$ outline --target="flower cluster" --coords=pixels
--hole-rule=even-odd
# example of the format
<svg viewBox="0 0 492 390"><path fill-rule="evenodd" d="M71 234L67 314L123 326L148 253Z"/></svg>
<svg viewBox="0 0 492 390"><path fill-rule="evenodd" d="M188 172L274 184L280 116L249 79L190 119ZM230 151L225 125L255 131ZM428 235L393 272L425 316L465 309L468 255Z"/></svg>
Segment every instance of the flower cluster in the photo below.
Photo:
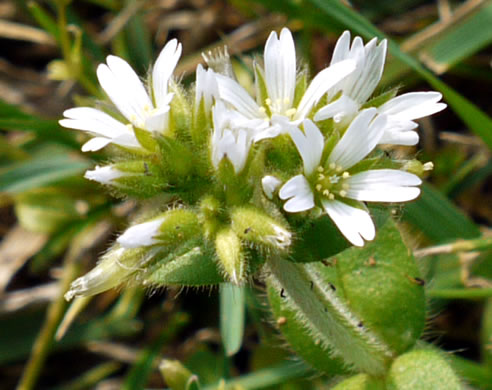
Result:
<svg viewBox="0 0 492 390"><path fill-rule="evenodd" d="M421 180L416 174L405 171L408 162L395 160L377 149L380 144L413 145L418 142L416 119L441 111L445 106L438 92L407 93L399 96L393 90L375 97L374 93L382 75L386 53L386 41L372 40L365 45L359 36L351 41L350 32L343 33L336 45L330 65L308 81L308 72L297 63L294 40L290 31L285 28L278 34L272 31L265 45L263 63L254 63L254 95L237 81L227 50L203 55L209 67L197 66L194 97L172 77L181 54L181 45L175 40L168 42L160 54L145 85L123 59L111 55L97 70L98 82L117 110L83 107L66 110L60 125L87 132L94 137L82 146L82 151L97 151L111 144L114 154L113 163L86 172L87 178L112 187L116 193L145 198L166 194L175 206L144 219L124 232L99 265L118 273L120 279L142 270L142 261L134 261L138 266L121 269L104 265L104 260L118 264L132 252L146 264L154 262L176 262L175 257L207 252L222 276L238 284L273 252L287 254L296 240L302 240L296 230L300 222L296 213L302 213L302 221L313 221L328 216L351 245L361 246L375 237L375 227L365 202L406 202L419 196ZM69 296L94 293L80 279ZM150 282L154 280L147 270L140 277Z"/></svg>

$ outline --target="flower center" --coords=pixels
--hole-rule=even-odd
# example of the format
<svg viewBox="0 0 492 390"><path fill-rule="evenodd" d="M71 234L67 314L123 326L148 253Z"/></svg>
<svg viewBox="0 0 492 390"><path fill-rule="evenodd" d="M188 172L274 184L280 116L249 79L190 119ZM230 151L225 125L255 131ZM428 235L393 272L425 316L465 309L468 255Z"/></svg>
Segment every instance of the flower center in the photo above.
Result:
<svg viewBox="0 0 492 390"><path fill-rule="evenodd" d="M259 109L263 112L269 112L271 115L276 114L286 116L291 121L298 110L295 108L291 107L291 103L290 99L286 98L282 99L277 99L274 101L268 97L265 101L265 107L262 107Z"/></svg>
<svg viewBox="0 0 492 390"><path fill-rule="evenodd" d="M321 196L330 200L334 200L337 196L342 198L346 197L349 186L346 179L350 177L349 171L343 171L343 168L335 163L330 163L328 169L318 165L316 172L315 189Z"/></svg>

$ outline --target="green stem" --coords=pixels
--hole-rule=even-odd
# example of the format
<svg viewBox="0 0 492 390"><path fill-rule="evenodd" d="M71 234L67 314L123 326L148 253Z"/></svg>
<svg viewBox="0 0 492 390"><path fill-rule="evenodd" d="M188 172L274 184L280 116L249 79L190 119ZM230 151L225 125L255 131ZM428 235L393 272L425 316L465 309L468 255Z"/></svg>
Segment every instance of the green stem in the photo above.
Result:
<svg viewBox="0 0 492 390"><path fill-rule="evenodd" d="M63 317L67 303L64 298L63 294L69 287L73 279L77 276L79 269L79 263L74 261L74 259L70 254L65 258L63 278L59 282L60 287L59 294L55 301L49 306L46 319L33 346L30 358L25 368L16 390L29 390L34 388L43 366L51 347L56 330Z"/></svg>
<svg viewBox="0 0 492 390"><path fill-rule="evenodd" d="M369 329L358 326L361 322L351 310L340 300L332 289L320 276L316 269L309 264L295 264L277 257L271 257L268 261L272 282L280 292L285 299L286 304L290 304L308 330L328 350L334 350L346 363L354 366L358 369L371 375L378 376L384 375L389 365L394 357L389 348L374 334Z"/></svg>

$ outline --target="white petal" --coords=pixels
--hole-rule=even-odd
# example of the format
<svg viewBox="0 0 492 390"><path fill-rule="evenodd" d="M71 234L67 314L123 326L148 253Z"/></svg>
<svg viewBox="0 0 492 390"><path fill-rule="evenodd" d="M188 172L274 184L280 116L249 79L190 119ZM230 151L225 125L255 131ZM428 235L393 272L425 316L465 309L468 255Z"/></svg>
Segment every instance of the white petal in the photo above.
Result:
<svg viewBox="0 0 492 390"><path fill-rule="evenodd" d="M155 110L145 119L145 130L152 132L165 133L168 127L168 122L169 114L168 112L170 107L165 105L165 108L159 111Z"/></svg>
<svg viewBox="0 0 492 390"><path fill-rule="evenodd" d="M134 248L142 246L148 246L153 245L159 243L154 237L159 233L159 228L163 222L163 218L155 220L135 225L127 229L117 240L120 245L125 248Z"/></svg>
<svg viewBox="0 0 492 390"><path fill-rule="evenodd" d="M386 54L387 42L385 39L376 47L376 37L364 47L364 55L361 61L356 66L361 68L360 74L355 80L350 93L347 92L352 98L360 104L363 104L372 94L380 80L383 72Z"/></svg>
<svg viewBox="0 0 492 390"><path fill-rule="evenodd" d="M168 83L173 73L182 52L182 45L175 39L173 39L167 43L159 55L155 63L152 74L152 80L154 97L157 109L158 108L162 107L168 103L167 96Z"/></svg>
<svg viewBox="0 0 492 390"><path fill-rule="evenodd" d="M344 169L348 169L360 161L372 151L378 143L384 131L384 127L386 123L386 117L379 115L374 119L377 112L377 108L370 108L362 111L358 115L352 122L341 139L335 146L328 159L329 162L339 165Z"/></svg>
<svg viewBox="0 0 492 390"><path fill-rule="evenodd" d="M205 110L208 112L210 109L214 98L218 96L218 88L216 79L215 74L212 69L204 69L200 63L197 67L196 72L195 102L197 108L198 107L202 98L204 102Z"/></svg>
<svg viewBox="0 0 492 390"><path fill-rule="evenodd" d="M350 206L342 202L335 200L322 200L323 207L327 213L344 236L354 245L360 247L364 245L364 240L373 240L375 236L375 229L374 224L368 212L361 209Z"/></svg>
<svg viewBox="0 0 492 390"><path fill-rule="evenodd" d="M268 175L264 177L263 177L261 182L263 190L268 199L272 199L273 198L273 194L281 184L281 180L280 180L274 176Z"/></svg>
<svg viewBox="0 0 492 390"><path fill-rule="evenodd" d="M391 129L386 129L378 144L406 145L410 146L417 144L419 140L419 136L416 131L408 130L402 130L394 131Z"/></svg>
<svg viewBox="0 0 492 390"><path fill-rule="evenodd" d="M359 106L355 101L346 95L342 95L340 98L334 101L323 107L318 111L314 117L314 121L318 121L333 118L337 124L339 122L345 117L351 117L357 113Z"/></svg>
<svg viewBox="0 0 492 390"><path fill-rule="evenodd" d="M266 117L266 115L261 113L258 105L243 87L239 85L236 81L222 75L216 74L216 78L218 87L219 97L233 106L242 114L251 119L262 117Z"/></svg>
<svg viewBox="0 0 492 390"><path fill-rule="evenodd" d="M303 175L297 175L285 183L279 191L279 197L283 200L290 198L284 205L284 209L288 212L299 212L308 210L314 207L314 196L306 179Z"/></svg>
<svg viewBox="0 0 492 390"><path fill-rule="evenodd" d="M106 137L111 138L130 132L129 128L124 124L115 119L109 115L99 110L88 107L79 107L65 110L63 114L67 119L63 119L59 121L60 125L69 128L86 131Z"/></svg>
<svg viewBox="0 0 492 390"><path fill-rule="evenodd" d="M94 170L90 170L86 171L84 177L90 180L96 181L103 184L111 184L113 180L123 176L124 173L110 166L105 166L101 167L97 165Z"/></svg>
<svg viewBox="0 0 492 390"><path fill-rule="evenodd" d="M283 28L280 35L280 40L277 36L276 32L271 33L266 43L264 52L265 74L265 81L269 97L272 101L271 105L273 113L282 113L292 107L295 89L296 73L296 58L295 47L291 32L287 28Z"/></svg>
<svg viewBox="0 0 492 390"><path fill-rule="evenodd" d="M112 140L108 138L100 137L95 137L86 142L81 148L82 152L90 152L97 151L103 148L113 141Z"/></svg>
<svg viewBox="0 0 492 390"><path fill-rule="evenodd" d="M423 182L415 175L407 172L389 169L381 169L377 170L371 170L358 173L346 180L349 187L347 191L347 197L362 201L385 202L402 202L415 199L420 194L420 190L417 186Z"/></svg>
<svg viewBox="0 0 492 390"><path fill-rule="evenodd" d="M328 90L352 72L355 70L355 63L350 60L343 61L326 68L318 73L311 82L304 94L300 102L296 113L293 119L304 119L309 113L312 108Z"/></svg>
<svg viewBox="0 0 492 390"><path fill-rule="evenodd" d="M304 126L304 134L300 129L293 127L288 131L299 152L303 161L304 167L304 171L307 176L311 175L312 173L320 163L321 158L324 146L324 139L322 134L316 125L310 120L306 120L303 122Z"/></svg>
<svg viewBox="0 0 492 390"><path fill-rule="evenodd" d="M111 100L126 118L135 125L141 127L145 119L145 112L151 109L153 106L145 89L137 75L126 61L118 57L111 55L107 57L107 64L99 64L97 71L97 76L102 87Z"/></svg>
<svg viewBox="0 0 492 390"><path fill-rule="evenodd" d="M412 120L424 117L438 112L446 108L446 104L442 103L438 103L443 96L437 92L414 92L412 93L407 93L396 97L384 104L379 109L379 111L392 117L399 120Z"/></svg>
<svg viewBox="0 0 492 390"><path fill-rule="evenodd" d="M350 40L350 32L346 29L337 41L332 56L331 65L333 65L349 58Z"/></svg>

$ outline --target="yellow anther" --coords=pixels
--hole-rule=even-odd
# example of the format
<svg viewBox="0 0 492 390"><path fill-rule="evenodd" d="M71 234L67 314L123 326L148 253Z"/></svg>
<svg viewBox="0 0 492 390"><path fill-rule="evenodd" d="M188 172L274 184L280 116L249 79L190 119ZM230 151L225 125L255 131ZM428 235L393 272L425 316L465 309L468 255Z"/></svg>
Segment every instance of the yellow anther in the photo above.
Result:
<svg viewBox="0 0 492 390"><path fill-rule="evenodd" d="M336 165L336 170L337 172L341 172L343 169L343 167L339 165L337 167Z"/></svg>
<svg viewBox="0 0 492 390"><path fill-rule="evenodd" d="M317 184L316 187L315 187L318 192L320 192L322 189L323 188L321 184Z"/></svg>
<svg viewBox="0 0 492 390"><path fill-rule="evenodd" d="M346 178L345 179L349 177L350 177L350 173L346 171L344 173L343 171L342 178Z"/></svg>
<svg viewBox="0 0 492 390"><path fill-rule="evenodd" d="M296 108L293 108L289 109L285 112L286 116L293 116L296 112L297 111Z"/></svg>
<svg viewBox="0 0 492 390"><path fill-rule="evenodd" d="M331 192L328 196L329 200L334 200L335 199L335 195L332 193Z"/></svg>
<svg viewBox="0 0 492 390"><path fill-rule="evenodd" d="M269 98L268 97L265 101L265 103L267 106L271 106L272 102L273 101Z"/></svg>
<svg viewBox="0 0 492 390"><path fill-rule="evenodd" d="M286 99L285 97L283 101L284 103L285 104L289 104L290 102L290 100L287 96Z"/></svg>
<svg viewBox="0 0 492 390"><path fill-rule="evenodd" d="M319 175L318 173L318 180L321 180L325 179L325 178L324 174L320 173Z"/></svg>
<svg viewBox="0 0 492 390"><path fill-rule="evenodd" d="M334 163L330 163L329 166L329 168L333 170L334 169L336 168L336 164Z"/></svg>
<svg viewBox="0 0 492 390"><path fill-rule="evenodd" d="M133 125L131 124L126 124L126 127L131 131L133 131Z"/></svg>
<svg viewBox="0 0 492 390"><path fill-rule="evenodd" d="M262 107L259 108L259 110L261 113L265 113L266 112L266 108L262 106Z"/></svg>
<svg viewBox="0 0 492 390"><path fill-rule="evenodd" d="M318 166L317 170L319 171L317 172L323 172L324 170L325 169L321 166Z"/></svg>
<svg viewBox="0 0 492 390"><path fill-rule="evenodd" d="M348 190L349 189L349 185L347 183L343 183L342 186L342 187L344 190Z"/></svg>
<svg viewBox="0 0 492 390"><path fill-rule="evenodd" d="M325 189L325 191L324 189L322 193L323 195L328 197L330 194L329 190Z"/></svg>
<svg viewBox="0 0 492 390"><path fill-rule="evenodd" d="M344 190L341 190L339 193L339 194L341 197L345 197L347 194L348 193Z"/></svg>

